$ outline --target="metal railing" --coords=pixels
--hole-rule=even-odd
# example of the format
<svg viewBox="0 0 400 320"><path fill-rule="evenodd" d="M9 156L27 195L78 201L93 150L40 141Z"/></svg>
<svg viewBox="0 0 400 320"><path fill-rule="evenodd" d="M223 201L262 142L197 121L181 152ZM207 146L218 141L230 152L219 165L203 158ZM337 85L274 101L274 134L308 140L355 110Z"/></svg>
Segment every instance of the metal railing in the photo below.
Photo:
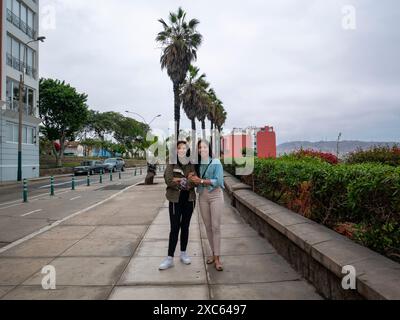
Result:
<svg viewBox="0 0 400 320"><path fill-rule="evenodd" d="M32 39L35 39L36 33L37 32L30 27L16 15L8 9L7 10L7 20L22 31L26 34Z"/></svg>
<svg viewBox="0 0 400 320"><path fill-rule="evenodd" d="M19 110L19 100L16 100L12 101L8 100L6 104L6 108L11 111L18 112ZM29 106L25 104L24 107L23 114L27 116L36 117L36 108L32 106Z"/></svg>
<svg viewBox="0 0 400 320"><path fill-rule="evenodd" d="M6 63L11 67L21 72L23 72L25 66L25 73L29 76L33 77L35 80L37 77L37 70L34 68L30 66L25 65L21 60L12 56L11 54L7 53L6 58Z"/></svg>

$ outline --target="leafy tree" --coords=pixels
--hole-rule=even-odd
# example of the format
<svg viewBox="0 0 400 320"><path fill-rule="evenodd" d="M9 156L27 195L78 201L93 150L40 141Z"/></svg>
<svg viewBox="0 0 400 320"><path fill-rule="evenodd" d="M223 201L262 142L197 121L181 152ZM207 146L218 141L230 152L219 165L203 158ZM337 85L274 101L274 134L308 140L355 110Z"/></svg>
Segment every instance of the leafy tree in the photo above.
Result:
<svg viewBox="0 0 400 320"><path fill-rule="evenodd" d="M57 161L57 166L61 167L64 158L65 142L68 140L75 140L76 135L80 132L87 122L88 117L87 94L78 93L76 89L71 86L64 81L42 78L39 83L40 87L39 104L39 110L42 121L42 127L41 132L48 140L53 142L52 144L53 152ZM60 146L60 150L56 150L54 144L58 139Z"/></svg>

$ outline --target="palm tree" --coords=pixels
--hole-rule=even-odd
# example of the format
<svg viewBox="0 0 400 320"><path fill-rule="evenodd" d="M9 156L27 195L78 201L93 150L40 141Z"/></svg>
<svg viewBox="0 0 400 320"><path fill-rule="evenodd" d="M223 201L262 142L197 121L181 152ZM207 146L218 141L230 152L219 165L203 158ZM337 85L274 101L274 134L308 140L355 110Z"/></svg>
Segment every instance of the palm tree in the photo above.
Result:
<svg viewBox="0 0 400 320"><path fill-rule="evenodd" d="M200 104L197 110L197 117L198 119L201 123L202 130L202 134L204 141L206 138L206 119L209 112L210 104L211 104L211 100L208 94L207 90L209 87L209 83L207 82L203 79L202 78L199 82L199 88L200 98L199 100Z"/></svg>
<svg viewBox="0 0 400 320"><path fill-rule="evenodd" d="M176 138L179 139L180 125L180 108L181 104L180 95L180 87L184 81L192 61L197 60L197 50L202 42L202 35L196 31L199 21L195 18L186 23L186 13L180 6L176 14L171 12L169 16L170 25L162 19L158 20L162 25L164 30L157 35L156 41L161 44L163 52L160 60L162 69L167 69L167 72L173 84L174 98L174 115L176 130L175 129Z"/></svg>
<svg viewBox="0 0 400 320"><path fill-rule="evenodd" d="M182 105L185 112L189 120L191 120L192 126L192 131L196 131L196 118L198 113L198 109L202 107L201 94L201 81L206 77L205 73L199 76L200 69L191 65L189 68L189 72L186 80L182 87L181 91L181 95Z"/></svg>
<svg viewBox="0 0 400 320"><path fill-rule="evenodd" d="M196 118L201 117L205 117L208 111L208 106L205 100L206 90L209 84L205 80L206 74L199 75L200 69L190 65L188 76L182 88L182 96L183 108L187 116L191 120L192 126L192 149L194 148L196 143L195 139L196 135ZM204 139L204 132L203 137Z"/></svg>
<svg viewBox="0 0 400 320"><path fill-rule="evenodd" d="M226 123L227 114L224 109L222 101L216 96L215 90L211 88L207 93L209 97L209 105L208 110L207 117L211 124L211 129L213 146L215 153L219 152L220 148L220 138L222 127ZM218 135L216 134L218 130Z"/></svg>

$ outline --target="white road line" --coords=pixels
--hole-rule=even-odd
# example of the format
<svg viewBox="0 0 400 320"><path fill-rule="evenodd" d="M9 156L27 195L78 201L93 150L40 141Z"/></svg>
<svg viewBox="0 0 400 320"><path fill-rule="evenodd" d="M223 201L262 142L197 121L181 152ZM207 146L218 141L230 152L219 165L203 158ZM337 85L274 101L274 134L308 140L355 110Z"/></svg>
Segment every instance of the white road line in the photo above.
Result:
<svg viewBox="0 0 400 320"><path fill-rule="evenodd" d="M56 184L54 184L55 187L60 186L67 185L65 184L69 184L73 183L70 181L65 182ZM52 186L50 185L46 185L39 188L40 189L44 189L49 188ZM79 182L87 181L84 179L80 179L82 180L77 180L75 181L76 183Z"/></svg>
<svg viewBox="0 0 400 320"><path fill-rule="evenodd" d="M16 203L21 204L19 203L23 200L16 200L14 201L7 202L5 203L1 203L0 206L4 206L14 204ZM47 192L46 194L42 194L31 197L30 199L33 199L41 197L47 195ZM0 209L1 211L1 207Z"/></svg>
<svg viewBox="0 0 400 320"><path fill-rule="evenodd" d="M39 209L34 211L21 215L21 217L25 217L29 215L43 211L43 209Z"/></svg>
<svg viewBox="0 0 400 320"><path fill-rule="evenodd" d="M75 197L69 200L72 201L82 198L81 197L81 196L76 196L78 197Z"/></svg>
<svg viewBox="0 0 400 320"><path fill-rule="evenodd" d="M22 200L18 200L17 203L14 204L9 206L3 207L0 208L0 210L2 210L18 206L25 204L25 203L22 202ZM41 197L49 195L48 193L40 195L31 198L29 198L34 200L29 202L32 202L37 201ZM56 192L55 196L61 195L67 193L71 191L69 190L65 191L56 193L58 192Z"/></svg>
<svg viewBox="0 0 400 320"><path fill-rule="evenodd" d="M1 254L12 248L25 242L43 233L48 231L64 222L69 220L79 215L97 207L101 205L118 196L128 190L142 183L142 181L126 188L111 196L93 205L68 216L58 221L57 221L50 225L43 228L12 243L0 249L0 254Z"/></svg>

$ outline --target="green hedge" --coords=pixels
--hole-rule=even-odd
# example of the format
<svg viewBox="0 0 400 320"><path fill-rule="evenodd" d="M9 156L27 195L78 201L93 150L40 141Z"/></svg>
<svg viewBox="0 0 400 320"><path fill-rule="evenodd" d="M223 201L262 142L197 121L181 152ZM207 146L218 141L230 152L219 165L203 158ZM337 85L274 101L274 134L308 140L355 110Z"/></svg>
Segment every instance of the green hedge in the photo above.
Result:
<svg viewBox="0 0 400 320"><path fill-rule="evenodd" d="M386 146L376 146L369 150L358 150L349 154L346 158L346 162L349 164L372 163L376 163L389 165L394 166L400 166L400 146L396 145L392 147Z"/></svg>
<svg viewBox="0 0 400 320"><path fill-rule="evenodd" d="M353 226L349 232L351 238L372 249L386 255L395 260L400 261L400 168L378 164L334 165L315 159L295 159L288 157L280 159L255 160L254 174L249 177L241 177L243 181L255 186L255 192L311 219L334 229L343 224ZM226 170L235 175L235 165L226 165Z"/></svg>

